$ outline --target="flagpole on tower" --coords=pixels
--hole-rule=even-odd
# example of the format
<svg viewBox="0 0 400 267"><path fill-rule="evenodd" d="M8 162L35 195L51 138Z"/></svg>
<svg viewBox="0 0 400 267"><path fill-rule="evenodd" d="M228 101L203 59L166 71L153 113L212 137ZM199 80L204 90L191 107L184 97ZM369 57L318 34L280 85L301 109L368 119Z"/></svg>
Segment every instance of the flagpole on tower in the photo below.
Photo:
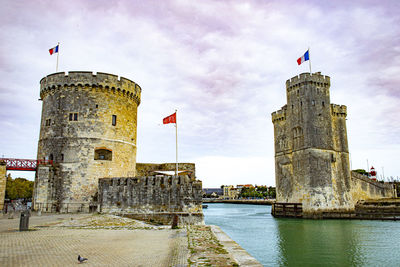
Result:
<svg viewBox="0 0 400 267"><path fill-rule="evenodd" d="M58 41L57 50L58 48L57 55L57 59L56 68L56 72L58 72L58 66L59 60L60 46L59 48L60 43Z"/></svg>
<svg viewBox="0 0 400 267"><path fill-rule="evenodd" d="M311 62L310 51L310 47L308 47L309 62L310 74L312 74L311 67Z"/></svg>
<svg viewBox="0 0 400 267"><path fill-rule="evenodd" d="M176 132L176 167L175 176L178 177L178 144L177 129L177 118L176 118L175 122ZM177 110L175 110L175 113L177 117L177 111Z"/></svg>

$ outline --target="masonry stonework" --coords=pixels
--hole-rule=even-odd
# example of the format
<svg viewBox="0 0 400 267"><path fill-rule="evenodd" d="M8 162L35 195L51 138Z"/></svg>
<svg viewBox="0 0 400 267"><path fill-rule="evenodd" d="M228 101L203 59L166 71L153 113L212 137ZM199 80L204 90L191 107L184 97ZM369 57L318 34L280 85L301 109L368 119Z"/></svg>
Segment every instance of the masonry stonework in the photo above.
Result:
<svg viewBox="0 0 400 267"><path fill-rule="evenodd" d="M393 184L387 183L383 183L375 181L365 176L355 172L352 172L351 175L352 177L351 182L351 190L353 202L356 203L360 200L373 200L387 198L393 198L397 196L396 190Z"/></svg>
<svg viewBox="0 0 400 267"><path fill-rule="evenodd" d="M136 175L139 176L149 176L154 175L155 170L156 171L175 171L176 167L176 163L164 163L160 164L154 163L137 163L136 166ZM178 163L178 170L181 171L187 171L190 177L194 178L195 176L195 164L193 163Z"/></svg>
<svg viewBox="0 0 400 267"><path fill-rule="evenodd" d="M318 72L313 74L303 73L286 81L287 104L277 111L272 113L272 121L274 125L275 162L277 197L277 202L290 203L302 203L304 214L310 214L333 211L353 211L357 198L354 196L361 193L355 193L356 188L362 188L366 185L355 187L366 182L352 179L349 161L349 156L346 125L347 108L343 105L330 104L330 77L322 75ZM380 194L370 194L371 190L365 193L363 197L376 197ZM384 195L391 194L385 191Z"/></svg>
<svg viewBox="0 0 400 267"><path fill-rule="evenodd" d="M96 199L99 178L109 177L136 176L136 168L137 107L140 103L141 89L139 85L128 79L107 73L77 72L57 73L46 76L40 82L40 96L42 101L42 112L40 133L37 158L54 160L54 170L48 169L39 169L35 182L34 208L50 203L55 204L59 212L65 210L68 204L70 210L74 207L88 209L90 202ZM46 183L43 179L47 179Z"/></svg>
<svg viewBox="0 0 400 267"><path fill-rule="evenodd" d="M4 206L5 197L6 185L7 178L6 175L6 162L4 162L0 161L0 212L3 210Z"/></svg>
<svg viewBox="0 0 400 267"><path fill-rule="evenodd" d="M154 176L140 177L128 177L105 179L99 179L99 203L101 212L112 213L126 216L138 219L143 219L164 224L170 224L174 216L178 215L180 219L180 224L200 224L203 222L202 205L202 185L201 181L192 179L187 176L180 176L178 177L159 175Z"/></svg>

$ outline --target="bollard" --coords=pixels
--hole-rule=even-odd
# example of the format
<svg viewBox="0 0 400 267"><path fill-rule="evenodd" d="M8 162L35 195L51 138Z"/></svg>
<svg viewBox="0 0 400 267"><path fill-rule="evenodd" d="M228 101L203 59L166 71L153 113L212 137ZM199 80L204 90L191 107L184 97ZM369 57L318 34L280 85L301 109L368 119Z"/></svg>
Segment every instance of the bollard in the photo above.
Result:
<svg viewBox="0 0 400 267"><path fill-rule="evenodd" d="M29 211L26 210L26 211L21 212L20 222L19 231L28 231L29 229Z"/></svg>
<svg viewBox="0 0 400 267"><path fill-rule="evenodd" d="M175 214L173 218L172 224L171 227L173 229L178 229L178 215Z"/></svg>

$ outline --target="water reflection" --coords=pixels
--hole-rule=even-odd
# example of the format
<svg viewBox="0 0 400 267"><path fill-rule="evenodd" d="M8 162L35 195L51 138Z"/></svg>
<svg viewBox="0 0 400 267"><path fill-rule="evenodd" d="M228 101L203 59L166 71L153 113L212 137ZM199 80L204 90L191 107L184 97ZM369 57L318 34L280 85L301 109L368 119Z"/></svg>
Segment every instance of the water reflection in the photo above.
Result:
<svg viewBox="0 0 400 267"><path fill-rule="evenodd" d="M281 266L360 266L365 264L365 260L361 254L359 240L360 231L355 231L353 224L349 221L318 220L276 219L274 222L277 228L276 237L278 241L277 245L279 250L278 263Z"/></svg>
<svg viewBox="0 0 400 267"><path fill-rule="evenodd" d="M289 219L275 219L270 214L270 207L266 206L231 204L209 204L208 209L204 209L205 223L217 225L241 246L265 266L399 266L400 250L398 246L400 238L400 222L382 221L336 220L311 220Z"/></svg>

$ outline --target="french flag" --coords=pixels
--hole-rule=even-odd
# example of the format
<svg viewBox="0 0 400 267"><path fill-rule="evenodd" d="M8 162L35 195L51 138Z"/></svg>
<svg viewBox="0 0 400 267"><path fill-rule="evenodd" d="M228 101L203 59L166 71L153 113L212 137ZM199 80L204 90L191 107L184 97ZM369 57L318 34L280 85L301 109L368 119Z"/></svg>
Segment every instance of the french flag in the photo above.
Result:
<svg viewBox="0 0 400 267"><path fill-rule="evenodd" d="M309 60L309 50L307 50L303 56L297 59L297 61L298 65L302 64L304 62Z"/></svg>
<svg viewBox="0 0 400 267"><path fill-rule="evenodd" d="M49 50L50 55L55 54L53 53L58 53L59 49L59 45L57 45L57 46L50 49Z"/></svg>

